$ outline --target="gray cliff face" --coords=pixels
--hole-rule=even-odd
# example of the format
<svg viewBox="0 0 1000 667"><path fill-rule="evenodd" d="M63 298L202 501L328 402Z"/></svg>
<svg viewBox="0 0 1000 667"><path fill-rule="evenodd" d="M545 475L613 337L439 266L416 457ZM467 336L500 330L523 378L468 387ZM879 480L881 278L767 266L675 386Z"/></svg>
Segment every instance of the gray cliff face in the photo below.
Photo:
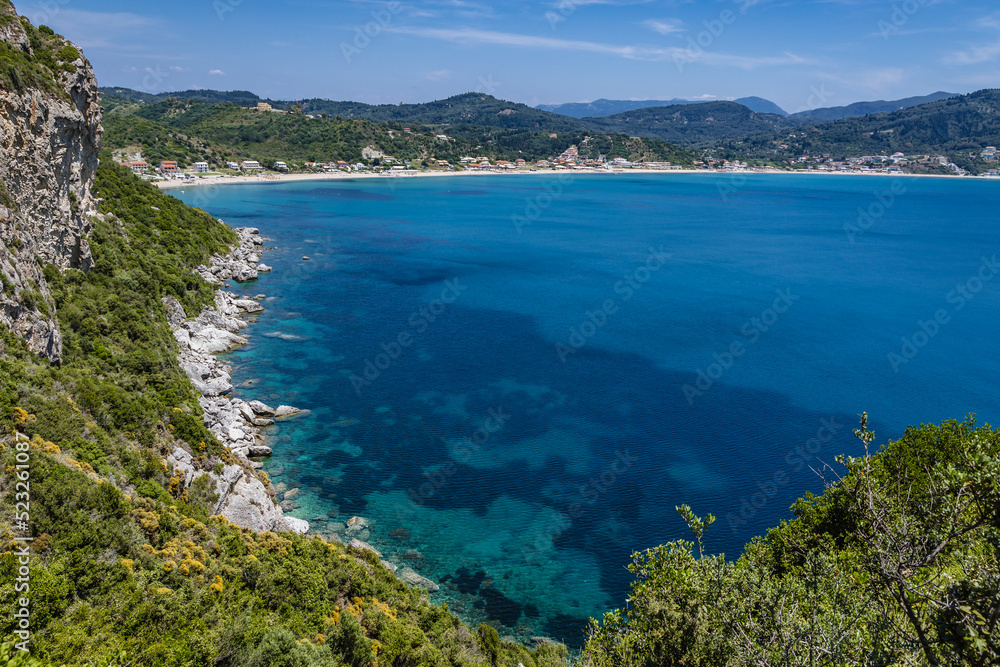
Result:
<svg viewBox="0 0 1000 667"><path fill-rule="evenodd" d="M65 91L65 95L35 88L16 90L0 82L0 271L3 275L3 290L0 294L0 325L8 327L27 341L32 350L55 362L61 358L62 341L54 315L54 305L41 268L49 263L62 270L73 268L88 270L93 265L87 241L92 219L97 216L97 202L91 193L97 170L101 132L101 113L95 76L89 64L81 57L73 63L72 72L60 71L55 79L55 88ZM29 40L19 20L13 20L0 27L0 40L29 56L33 56Z"/></svg>

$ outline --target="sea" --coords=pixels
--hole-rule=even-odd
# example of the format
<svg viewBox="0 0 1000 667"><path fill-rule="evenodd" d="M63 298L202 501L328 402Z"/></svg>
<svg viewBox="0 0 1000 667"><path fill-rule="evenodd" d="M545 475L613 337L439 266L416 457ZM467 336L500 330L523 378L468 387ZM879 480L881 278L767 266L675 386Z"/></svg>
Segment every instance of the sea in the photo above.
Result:
<svg viewBox="0 0 1000 667"><path fill-rule="evenodd" d="M251 343L229 354L237 396L308 410L267 430L274 452L264 467L279 490L299 489L290 514L309 520L315 534L368 541L390 562L439 584L432 596L471 623L488 623L515 639L545 636L580 646L588 619L626 605L633 553L692 535L675 509L679 504L718 518L705 535L705 551L736 559L748 541L792 516L791 503L836 478L838 455L864 452L853 432L866 411L879 444L901 437L907 427L976 415L981 424L1000 418L1000 227L1000 180L735 174L551 174L429 178L395 177L190 188L173 194L236 227L255 226L269 239L263 261L275 270L253 283L228 286L242 296L264 295L265 311L246 329ZM357 515L368 523L345 527Z"/></svg>

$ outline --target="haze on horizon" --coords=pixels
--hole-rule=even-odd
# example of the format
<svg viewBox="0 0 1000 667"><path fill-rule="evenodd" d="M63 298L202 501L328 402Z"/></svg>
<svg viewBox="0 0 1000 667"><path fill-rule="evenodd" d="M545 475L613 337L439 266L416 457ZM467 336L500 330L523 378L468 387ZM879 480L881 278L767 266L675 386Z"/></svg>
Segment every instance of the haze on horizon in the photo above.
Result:
<svg viewBox="0 0 1000 667"><path fill-rule="evenodd" d="M553 0L549 2L470 0L296 0L267 4L252 0L186 0L128 7L106 0L16 0L15 7L35 24L47 24L85 49L102 85L124 86L153 93L198 88L245 90L276 99L324 98L375 103L424 102L474 90L530 105L609 99L730 99L749 96L766 97L790 112L867 100L901 98L943 90L959 94L1000 85L1000 10L985 0L802 0Z"/></svg>

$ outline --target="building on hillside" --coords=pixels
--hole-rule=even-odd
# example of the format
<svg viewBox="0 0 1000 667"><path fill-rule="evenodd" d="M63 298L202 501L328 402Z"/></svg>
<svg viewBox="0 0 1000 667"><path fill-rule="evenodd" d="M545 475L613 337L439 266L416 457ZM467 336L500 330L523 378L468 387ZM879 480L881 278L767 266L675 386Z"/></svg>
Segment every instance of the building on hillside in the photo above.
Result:
<svg viewBox="0 0 1000 667"><path fill-rule="evenodd" d="M195 173L209 173L209 164L206 162L195 162L192 166L192 171Z"/></svg>
<svg viewBox="0 0 1000 667"><path fill-rule="evenodd" d="M263 168L258 161L243 161L241 165L241 171L248 173L263 171Z"/></svg>
<svg viewBox="0 0 1000 667"><path fill-rule="evenodd" d="M273 107L269 103L263 102L258 102L256 108L257 111L273 111Z"/></svg>
<svg viewBox="0 0 1000 667"><path fill-rule="evenodd" d="M288 171L289 169L286 163L282 161L276 161L273 166L275 170L284 171Z"/></svg>
<svg viewBox="0 0 1000 667"><path fill-rule="evenodd" d="M238 170L241 168L240 167L239 163L230 161L226 163L227 168L233 170Z"/></svg>
<svg viewBox="0 0 1000 667"><path fill-rule="evenodd" d="M130 161L127 165L133 173L139 175L145 173L149 166L148 163L142 160L136 160L134 161Z"/></svg>
<svg viewBox="0 0 1000 667"><path fill-rule="evenodd" d="M178 163L175 161L161 161L160 166L160 171L163 173L175 173L179 171Z"/></svg>
<svg viewBox="0 0 1000 667"><path fill-rule="evenodd" d="M997 150L996 147L988 146L982 153L981 155L984 160L992 161L997 159L996 154Z"/></svg>

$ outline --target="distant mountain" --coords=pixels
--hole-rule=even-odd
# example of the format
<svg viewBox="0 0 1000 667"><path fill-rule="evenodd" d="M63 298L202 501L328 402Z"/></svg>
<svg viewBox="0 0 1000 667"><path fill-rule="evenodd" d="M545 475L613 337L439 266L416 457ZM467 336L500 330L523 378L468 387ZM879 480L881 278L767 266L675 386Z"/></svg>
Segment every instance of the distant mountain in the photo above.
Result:
<svg viewBox="0 0 1000 667"><path fill-rule="evenodd" d="M808 122L800 119L792 119L775 114L758 113L739 103L727 101L645 108L626 112L603 118L590 118L582 119L594 130L612 133L623 133L635 136L659 139L679 145L690 147L712 147L721 141L728 141L755 134L769 133L781 129L800 126Z"/></svg>
<svg viewBox="0 0 1000 667"><path fill-rule="evenodd" d="M908 98L892 101L882 101L860 102L845 106L815 109L792 114L793 117L808 118L831 121L877 113L892 112L955 97L957 95L940 91L930 95Z"/></svg>
<svg viewBox="0 0 1000 667"><path fill-rule="evenodd" d="M736 103L741 104L755 112L760 113L774 114L781 116L788 116L789 114L775 103L760 97L743 97L735 100Z"/></svg>
<svg viewBox="0 0 1000 667"><path fill-rule="evenodd" d="M152 96L121 88L103 91L105 146L114 150L140 149L148 161L173 160L186 164L201 160L216 165L228 160L255 159L266 165L276 160L357 162L363 159L364 148L373 146L397 158L423 161L429 157L457 164L463 156L471 155L511 161L521 158L531 161L558 156L575 144L583 157L623 157L633 161L669 161L679 165L691 165L697 157L693 152L652 139L633 139L627 135L594 134L585 122L478 94L469 94L420 105L372 105L325 101L269 102L276 107L296 107L289 113L268 113L251 109L259 98L249 98L238 92L213 95L200 90L198 97L170 93ZM233 104L233 99L247 99L254 104ZM312 117L299 113L299 106Z"/></svg>
<svg viewBox="0 0 1000 667"><path fill-rule="evenodd" d="M637 101L633 100L616 100L601 99L588 103L569 103L554 105L538 105L536 109L564 115L576 118L594 118L605 117L643 108L698 104L704 102L682 99ZM758 97L747 97L735 100L737 104L742 104L753 111L761 113L771 113L787 117L788 113L771 101Z"/></svg>

